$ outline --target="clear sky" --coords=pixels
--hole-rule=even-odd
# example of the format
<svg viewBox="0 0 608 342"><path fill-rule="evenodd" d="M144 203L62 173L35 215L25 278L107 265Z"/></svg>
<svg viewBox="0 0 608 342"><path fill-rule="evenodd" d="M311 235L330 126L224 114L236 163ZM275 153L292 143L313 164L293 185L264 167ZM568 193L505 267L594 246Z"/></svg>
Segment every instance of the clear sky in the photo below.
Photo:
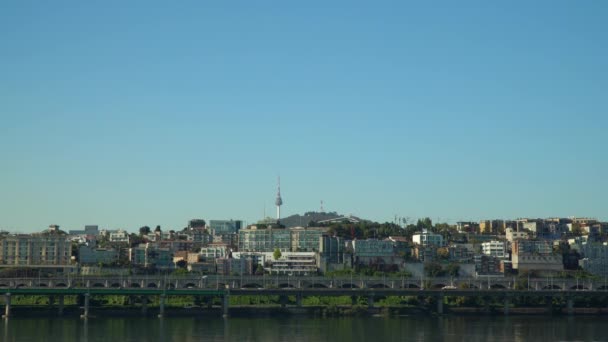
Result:
<svg viewBox="0 0 608 342"><path fill-rule="evenodd" d="M183 228L190 218L255 220L274 213L277 175L282 175L283 215L318 210L322 199L326 209L386 222L396 215L414 218L428 216L452 221L469 219L562 216L590 216L608 220L608 138L608 1L602 1L219 1L48 1L4 0L0 2L0 229L38 231L54 223L65 229L79 229L86 224L134 230L143 225Z"/></svg>

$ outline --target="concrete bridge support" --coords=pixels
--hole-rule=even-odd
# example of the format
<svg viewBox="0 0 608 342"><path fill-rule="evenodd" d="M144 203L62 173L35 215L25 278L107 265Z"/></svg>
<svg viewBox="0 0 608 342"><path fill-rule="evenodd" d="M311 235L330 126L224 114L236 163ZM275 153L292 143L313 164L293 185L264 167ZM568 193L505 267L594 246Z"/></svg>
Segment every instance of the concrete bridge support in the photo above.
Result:
<svg viewBox="0 0 608 342"><path fill-rule="evenodd" d="M368 305L369 308L373 308L374 306L374 295L369 295L367 299Z"/></svg>
<svg viewBox="0 0 608 342"><path fill-rule="evenodd" d="M351 305L353 306L357 305L357 296L351 296Z"/></svg>
<svg viewBox="0 0 608 342"><path fill-rule="evenodd" d="M84 310L82 316L81 314L81 318L87 319L89 316L90 295L89 293L85 293L84 296Z"/></svg>
<svg viewBox="0 0 608 342"><path fill-rule="evenodd" d="M222 298L222 310L223 316L224 318L228 317L229 313L229 295L226 293Z"/></svg>
<svg viewBox="0 0 608 342"><path fill-rule="evenodd" d="M59 295L58 298L58 316L63 316L64 306L64 297L63 295Z"/></svg>
<svg viewBox="0 0 608 342"><path fill-rule="evenodd" d="M568 297L567 300L567 311L568 315L572 315L574 312L574 301L572 297Z"/></svg>
<svg viewBox="0 0 608 342"><path fill-rule="evenodd" d="M280 298L280 304L282 308L285 308L287 306L288 298L287 296L283 295L281 295Z"/></svg>
<svg viewBox="0 0 608 342"><path fill-rule="evenodd" d="M444 296L442 295L440 295L436 297L437 303L437 313L441 315L442 314L444 313Z"/></svg>
<svg viewBox="0 0 608 342"><path fill-rule="evenodd" d="M299 292L296 296L296 306L298 307L302 307L302 294L300 293Z"/></svg>
<svg viewBox="0 0 608 342"><path fill-rule="evenodd" d="M5 311L3 316L2 317L7 319L10 317L11 305L11 295L10 293L6 293L5 296Z"/></svg>
<svg viewBox="0 0 608 342"><path fill-rule="evenodd" d="M546 298L547 314L552 314L553 312L553 302L552 304L553 297L549 296L548 296L544 298Z"/></svg>
<svg viewBox="0 0 608 342"><path fill-rule="evenodd" d="M506 296L505 298L504 296L504 315L507 316L509 315L510 302L510 298Z"/></svg>
<svg viewBox="0 0 608 342"><path fill-rule="evenodd" d="M147 315L148 303L148 296L144 295L143 297L142 295L142 315L145 316Z"/></svg>
<svg viewBox="0 0 608 342"><path fill-rule="evenodd" d="M165 314L165 306L166 296L165 294L161 294L160 296L159 303L159 312L158 316L159 318L163 318Z"/></svg>

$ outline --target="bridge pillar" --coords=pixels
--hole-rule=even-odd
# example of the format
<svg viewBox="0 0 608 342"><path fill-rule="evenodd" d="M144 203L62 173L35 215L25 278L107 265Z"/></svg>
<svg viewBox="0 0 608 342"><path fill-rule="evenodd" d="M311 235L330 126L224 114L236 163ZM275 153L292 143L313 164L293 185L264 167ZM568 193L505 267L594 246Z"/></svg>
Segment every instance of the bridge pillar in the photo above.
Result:
<svg viewBox="0 0 608 342"><path fill-rule="evenodd" d="M90 295L89 293L85 293L84 296L84 311L82 315L81 314L81 318L88 318L89 314Z"/></svg>
<svg viewBox="0 0 608 342"><path fill-rule="evenodd" d="M374 307L374 295L369 295L367 300L368 304L369 309L370 308Z"/></svg>
<svg viewBox="0 0 608 342"><path fill-rule="evenodd" d="M58 316L62 316L63 315L64 307L64 297L63 295L59 295L58 300Z"/></svg>
<svg viewBox="0 0 608 342"><path fill-rule="evenodd" d="M302 294L300 293L299 292L296 296L296 305L297 307L301 307L302 305Z"/></svg>
<svg viewBox="0 0 608 342"><path fill-rule="evenodd" d="M351 296L351 305L354 306L357 304L357 296Z"/></svg>
<svg viewBox="0 0 608 342"><path fill-rule="evenodd" d="M205 297L205 301L207 305L208 310L209 309L212 309L213 299L213 297Z"/></svg>
<svg viewBox="0 0 608 342"><path fill-rule="evenodd" d="M87 280L86 283L86 288L90 288L90 280Z"/></svg>
<svg viewBox="0 0 608 342"><path fill-rule="evenodd" d="M574 311L574 304L573 299L572 297L568 297L567 300L567 311L568 315L572 315Z"/></svg>
<svg viewBox="0 0 608 342"><path fill-rule="evenodd" d="M287 306L288 298L287 296L283 295L281 295L280 298L280 304L282 308L285 308Z"/></svg>
<svg viewBox="0 0 608 342"><path fill-rule="evenodd" d="M229 313L229 297L228 293L227 293L222 296L222 310L223 316L224 318L228 317Z"/></svg>
<svg viewBox="0 0 608 342"><path fill-rule="evenodd" d="M5 296L5 312L3 316L2 317L7 319L10 317L11 305L11 295L10 293L6 293Z"/></svg>
<svg viewBox="0 0 608 342"><path fill-rule="evenodd" d="M504 301L504 315L506 316L510 315L509 314L510 298L507 296L505 296Z"/></svg>
<svg viewBox="0 0 608 342"><path fill-rule="evenodd" d="M165 314L165 306L166 296L165 294L161 294L159 300L159 312L158 316L159 318L163 318Z"/></svg>
<svg viewBox="0 0 608 342"><path fill-rule="evenodd" d="M443 304L444 306L444 297L443 295L439 295L438 297L437 295L437 313L440 314L440 315L444 313L444 309Z"/></svg>
<svg viewBox="0 0 608 342"><path fill-rule="evenodd" d="M49 295L49 299L48 304L50 310L54 304L55 300L55 296L53 295Z"/></svg>
<svg viewBox="0 0 608 342"><path fill-rule="evenodd" d="M142 315L145 316L147 315L147 311L148 305L147 307L148 301L148 296L146 295L145 294L142 298Z"/></svg>
<svg viewBox="0 0 608 342"><path fill-rule="evenodd" d="M548 296L546 297L547 307L547 312L548 314L552 314L553 312L553 306L552 299L554 299L550 296Z"/></svg>

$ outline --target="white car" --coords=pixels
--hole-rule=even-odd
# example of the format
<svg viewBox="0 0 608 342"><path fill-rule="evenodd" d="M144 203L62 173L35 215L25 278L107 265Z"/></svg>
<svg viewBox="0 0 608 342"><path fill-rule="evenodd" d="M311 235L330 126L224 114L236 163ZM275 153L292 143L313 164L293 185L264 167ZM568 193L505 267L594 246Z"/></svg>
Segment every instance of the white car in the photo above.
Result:
<svg viewBox="0 0 608 342"><path fill-rule="evenodd" d="M457 287L450 285L446 286L445 286L441 289L444 290L456 290L457 288Z"/></svg>

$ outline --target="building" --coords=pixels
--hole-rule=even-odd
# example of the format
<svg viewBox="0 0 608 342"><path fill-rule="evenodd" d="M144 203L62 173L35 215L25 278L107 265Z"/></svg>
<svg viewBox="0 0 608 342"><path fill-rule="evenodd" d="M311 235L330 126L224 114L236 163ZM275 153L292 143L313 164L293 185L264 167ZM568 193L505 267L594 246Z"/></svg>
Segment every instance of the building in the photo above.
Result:
<svg viewBox="0 0 608 342"><path fill-rule="evenodd" d="M505 227L505 221L501 220L482 220L479 224L479 229L480 233L485 234L498 234L504 231Z"/></svg>
<svg viewBox="0 0 608 342"><path fill-rule="evenodd" d="M242 221L238 220L209 220L209 229L213 235L236 234L242 227Z"/></svg>
<svg viewBox="0 0 608 342"><path fill-rule="evenodd" d="M286 252L291 251L291 234L290 230L281 228L263 228L259 229L255 226L251 226L251 227L239 230L239 251L246 252L271 252L278 248L282 252Z"/></svg>
<svg viewBox="0 0 608 342"><path fill-rule="evenodd" d="M282 252L294 252L319 251L320 238L327 232L327 228L305 228L299 227L290 229L278 228L259 228L255 226L239 230L238 248L240 252L272 252L277 248Z"/></svg>
<svg viewBox="0 0 608 342"><path fill-rule="evenodd" d="M364 240L353 240L352 243L355 256L360 257L389 257L394 256L394 251L393 242L389 240L366 239Z"/></svg>
<svg viewBox="0 0 608 342"><path fill-rule="evenodd" d="M100 234L99 229L97 225L85 225L84 230L69 230L68 233L70 235L92 236L96 236Z"/></svg>
<svg viewBox="0 0 608 342"><path fill-rule="evenodd" d="M474 258L475 265L475 269L477 276L485 276L498 275L502 275L501 268L501 260L495 257L487 255L476 255Z"/></svg>
<svg viewBox="0 0 608 342"><path fill-rule="evenodd" d="M0 265L13 266L48 266L53 265L57 266L64 265L69 265L71 261L71 244L66 235L47 233L36 234L9 234L0 236Z"/></svg>
<svg viewBox="0 0 608 342"><path fill-rule="evenodd" d="M109 240L110 242L121 243L129 243L129 235L125 230L119 229L118 230L109 232Z"/></svg>
<svg viewBox="0 0 608 342"><path fill-rule="evenodd" d="M457 222L456 227L459 233L475 233L479 231L479 223L475 222Z"/></svg>
<svg viewBox="0 0 608 342"><path fill-rule="evenodd" d="M205 259L212 258L212 259L219 258L225 258L229 257L230 251L227 245L223 244L211 244L207 246L202 248L201 249L199 254L201 258Z"/></svg>
<svg viewBox="0 0 608 342"><path fill-rule="evenodd" d="M490 256L501 259L505 259L508 258L508 255L505 241L500 241L492 240L494 241L484 242L481 244L482 248L482 253L485 255Z"/></svg>
<svg viewBox="0 0 608 342"><path fill-rule="evenodd" d="M507 228L505 231L506 240L510 242L513 242L514 240L523 239L528 239L528 233L526 232L520 231L516 231L512 228Z"/></svg>
<svg viewBox="0 0 608 342"><path fill-rule="evenodd" d="M291 237L291 251L296 252L315 252L320 250L320 239L323 235L327 233L328 228L307 228L298 227L290 229Z"/></svg>
<svg viewBox="0 0 608 342"><path fill-rule="evenodd" d="M586 271L597 276L604 277L608 277L608 245L604 244L588 242L587 237L578 237L572 240L571 247L572 249L578 251L582 257L582 259L578 261L579 266L583 268Z"/></svg>
<svg viewBox="0 0 608 342"><path fill-rule="evenodd" d="M173 253L171 249L158 247L147 243L129 249L129 260L132 265L148 268L174 268L173 259Z"/></svg>
<svg viewBox="0 0 608 342"><path fill-rule="evenodd" d="M465 245L460 244L456 245L456 244L448 247L449 253L449 259L451 262L466 263L470 263L474 261L474 255L475 255L474 251L470 249Z"/></svg>
<svg viewBox="0 0 608 342"><path fill-rule="evenodd" d="M269 258L266 259L266 265L265 270L271 274L288 275L314 275L318 271L316 253L312 252L286 252L279 259Z"/></svg>
<svg viewBox="0 0 608 342"><path fill-rule="evenodd" d="M421 232L423 233L414 234L412 237L412 241L416 244L423 245L421 246L433 245L439 247L445 246L444 245L443 236L425 231Z"/></svg>
<svg viewBox="0 0 608 342"><path fill-rule="evenodd" d="M334 223L359 223L363 220L361 218L351 215L345 215L347 216L342 216L334 218L319 221L316 223L323 225L328 225Z"/></svg>
<svg viewBox="0 0 608 342"><path fill-rule="evenodd" d="M119 260L119 251L115 249L111 248L98 248L94 246L81 245L79 248L79 264L84 265L113 264Z"/></svg>
<svg viewBox="0 0 608 342"><path fill-rule="evenodd" d="M320 238L319 245L319 267L322 272L338 269L343 267L336 267L339 265L343 265L344 261L344 257L345 243L343 238L335 236L324 235Z"/></svg>
<svg viewBox="0 0 608 342"><path fill-rule="evenodd" d="M512 244L512 267L518 271L527 270L554 271L563 271L563 262L561 254L557 254L553 252L553 247L551 242L547 240L515 240Z"/></svg>

